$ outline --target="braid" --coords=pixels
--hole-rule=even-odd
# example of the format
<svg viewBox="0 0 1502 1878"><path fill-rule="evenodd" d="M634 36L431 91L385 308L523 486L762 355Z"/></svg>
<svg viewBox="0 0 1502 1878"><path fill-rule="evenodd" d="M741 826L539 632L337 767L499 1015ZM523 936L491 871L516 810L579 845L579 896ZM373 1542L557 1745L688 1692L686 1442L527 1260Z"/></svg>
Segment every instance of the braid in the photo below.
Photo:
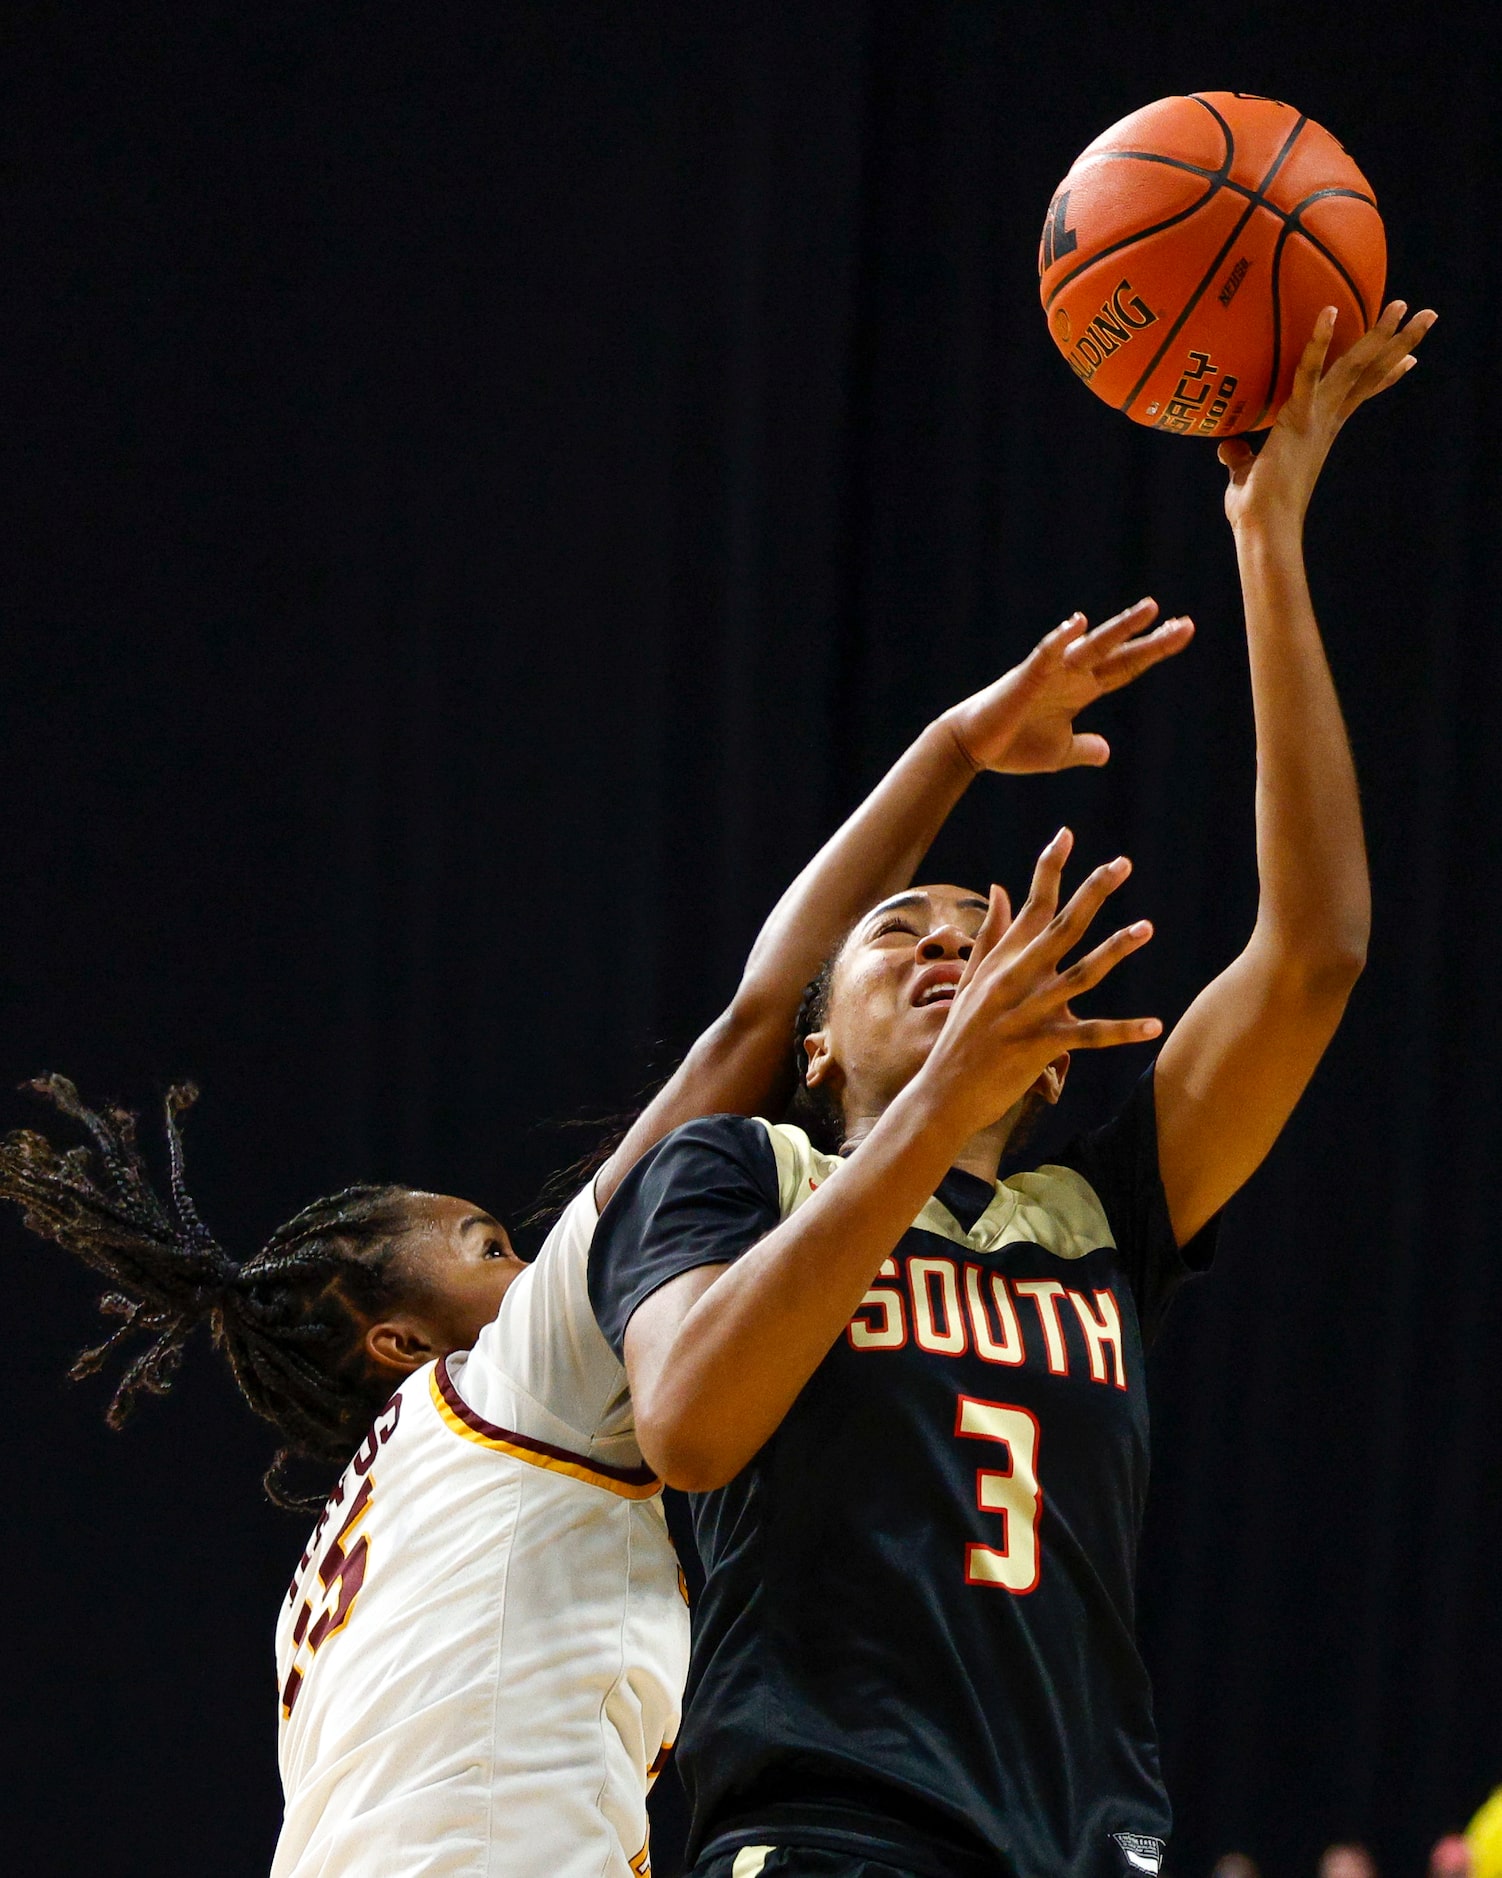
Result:
<svg viewBox="0 0 1502 1878"><path fill-rule="evenodd" d="M807 1084L808 1056L804 1047L806 1039L824 1026L828 1018L835 967L839 954L838 949L828 957L803 992L794 1024L794 1067L796 1086L788 1108L788 1119L802 1127L815 1147L826 1153L840 1153L844 1143L844 1118L839 1102L830 1091Z"/></svg>
<svg viewBox="0 0 1502 1878"><path fill-rule="evenodd" d="M198 1097L190 1083L171 1088L164 1103L169 1175L166 1200L155 1190L137 1143L135 1117L125 1109L89 1110L67 1078L51 1075L28 1085L86 1130L94 1146L60 1150L41 1134L21 1129L0 1140L0 1196L19 1205L29 1229L69 1250L107 1281L100 1312L123 1320L102 1343L81 1353L70 1373L76 1380L97 1372L117 1349L135 1337L146 1339L120 1376L105 1416L110 1427L121 1428L141 1393L167 1394L193 1328L206 1321L251 1409L274 1426L283 1440L264 1479L269 1498L286 1507L317 1506L322 1495L295 1493L287 1472L298 1459L343 1468L390 1391L360 1360L362 1320L392 1301L391 1254L411 1222L407 1188L361 1184L314 1202L275 1232L262 1250L242 1265L223 1249L205 1226L186 1188L179 1117Z"/></svg>

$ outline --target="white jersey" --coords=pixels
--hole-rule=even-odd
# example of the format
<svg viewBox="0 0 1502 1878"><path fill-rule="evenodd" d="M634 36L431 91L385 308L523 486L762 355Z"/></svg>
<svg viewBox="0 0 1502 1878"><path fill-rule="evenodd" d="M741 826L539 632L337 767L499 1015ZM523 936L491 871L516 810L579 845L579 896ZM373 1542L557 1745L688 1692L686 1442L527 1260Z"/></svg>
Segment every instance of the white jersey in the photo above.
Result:
<svg viewBox="0 0 1502 1878"><path fill-rule="evenodd" d="M624 1370L598 1329L587 1293L587 1256L597 1217L589 1189L567 1208L534 1264L514 1281L473 1350L418 1370L392 1398L336 1488L301 1559L280 1618L277 1642L285 1819L271 1878L624 1878L649 1871L645 1792L676 1732L688 1651L687 1607L656 1481L636 1445Z"/></svg>

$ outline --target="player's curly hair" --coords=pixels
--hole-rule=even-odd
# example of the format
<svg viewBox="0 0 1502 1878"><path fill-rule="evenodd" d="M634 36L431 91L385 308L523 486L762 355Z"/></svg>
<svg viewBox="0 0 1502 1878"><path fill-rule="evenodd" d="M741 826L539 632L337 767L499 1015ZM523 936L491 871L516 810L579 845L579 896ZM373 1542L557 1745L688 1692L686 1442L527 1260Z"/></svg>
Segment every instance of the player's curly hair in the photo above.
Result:
<svg viewBox="0 0 1502 1878"><path fill-rule="evenodd" d="M105 1416L110 1427L121 1428L141 1394L167 1394L194 1328L206 1321L249 1407L274 1427L282 1440L263 1482L270 1500L292 1511L318 1506L324 1494L296 1490L289 1475L298 1461L342 1471L390 1394L391 1384L371 1371L360 1351L363 1322L397 1298L393 1256L412 1223L410 1189L393 1185L357 1185L315 1201L279 1228L252 1258L239 1263L211 1236L186 1189L179 1118L198 1097L190 1083L171 1087L164 1102L169 1181L166 1200L153 1185L136 1139L136 1116L123 1108L88 1109L68 1079L53 1074L27 1084L86 1130L94 1145L61 1149L33 1130L16 1130L0 1141L0 1196L20 1206L28 1228L70 1251L108 1282L99 1310L122 1321L102 1343L81 1353L69 1372L76 1380L97 1372L116 1349L134 1337L146 1340L125 1365Z"/></svg>

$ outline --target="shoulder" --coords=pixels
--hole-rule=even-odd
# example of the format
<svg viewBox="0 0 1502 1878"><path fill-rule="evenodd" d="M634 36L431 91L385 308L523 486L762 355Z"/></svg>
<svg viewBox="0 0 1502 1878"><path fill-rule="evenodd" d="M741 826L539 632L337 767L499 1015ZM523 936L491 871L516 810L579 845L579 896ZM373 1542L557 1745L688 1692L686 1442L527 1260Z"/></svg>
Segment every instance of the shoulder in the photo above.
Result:
<svg viewBox="0 0 1502 1878"><path fill-rule="evenodd" d="M738 1114L700 1117L676 1128L630 1169L601 1213L589 1253L590 1285L595 1294L609 1271L630 1268L657 1257L689 1236L703 1247L723 1232L763 1231L776 1222L780 1208L780 1171L768 1124Z"/></svg>
<svg viewBox="0 0 1502 1878"><path fill-rule="evenodd" d="M772 1127L753 1118L719 1115L698 1118L677 1128L629 1171L602 1212L588 1258L588 1289L596 1320L610 1348L619 1356L630 1316L650 1294L672 1279L700 1266L731 1263L779 1222L782 1184Z"/></svg>
<svg viewBox="0 0 1502 1878"><path fill-rule="evenodd" d="M1045 1163L1010 1173L1000 1186L1016 1197L1016 1211L1007 1236L1029 1238L1065 1257L1079 1257L1098 1248L1121 1248L1138 1233L1153 1197L1159 1193L1152 1069L1137 1081L1122 1104L1104 1124L1076 1134Z"/></svg>
<svg viewBox="0 0 1502 1878"><path fill-rule="evenodd" d="M1015 1198L1015 1209L1003 1239L1026 1239L1065 1259L1077 1258L1099 1249L1116 1246L1107 1210L1099 1193L1084 1175L1069 1165L1049 1163L1032 1170L1011 1174L1000 1186Z"/></svg>
<svg viewBox="0 0 1502 1878"><path fill-rule="evenodd" d="M552 1227L538 1255L508 1288L495 1319L483 1329L465 1365L450 1367L467 1402L485 1418L542 1439L574 1446L591 1442L620 1385L619 1365L599 1331L589 1299L587 1270L598 1220L590 1183L570 1201Z"/></svg>
<svg viewBox="0 0 1502 1878"><path fill-rule="evenodd" d="M776 1174L780 1211L785 1218L807 1199L843 1163L840 1157L827 1154L814 1147L805 1131L791 1123L774 1124L762 1121L757 1124L764 1132Z"/></svg>
<svg viewBox="0 0 1502 1878"><path fill-rule="evenodd" d="M752 1186L786 1218L842 1164L841 1160L814 1147L805 1131L796 1125L740 1115L724 1114L698 1118L677 1128L632 1170L603 1214L608 1225L628 1187L660 1195L667 1191L689 1188L709 1196L730 1186L741 1191Z"/></svg>
<svg viewBox="0 0 1502 1878"><path fill-rule="evenodd" d="M778 1129L760 1119L736 1114L716 1114L692 1119L672 1131L628 1171L600 1217L606 1228L649 1197L655 1201L670 1193L693 1191L711 1193L727 1185L750 1184L772 1196L778 1190L777 1157L771 1141Z"/></svg>
<svg viewBox="0 0 1502 1878"><path fill-rule="evenodd" d="M506 1290L496 1317L482 1332L480 1342L496 1349L507 1346L524 1347L537 1337L541 1325L558 1316L566 1317L570 1303L582 1293L583 1279L599 1218L593 1194L593 1182L588 1182L565 1206L552 1225L538 1253Z"/></svg>
<svg viewBox="0 0 1502 1878"><path fill-rule="evenodd" d="M589 1242L598 1224L599 1210L595 1197L595 1181L591 1178L565 1206L550 1228L533 1264L533 1269L545 1269L553 1263L566 1263L571 1256L587 1250Z"/></svg>

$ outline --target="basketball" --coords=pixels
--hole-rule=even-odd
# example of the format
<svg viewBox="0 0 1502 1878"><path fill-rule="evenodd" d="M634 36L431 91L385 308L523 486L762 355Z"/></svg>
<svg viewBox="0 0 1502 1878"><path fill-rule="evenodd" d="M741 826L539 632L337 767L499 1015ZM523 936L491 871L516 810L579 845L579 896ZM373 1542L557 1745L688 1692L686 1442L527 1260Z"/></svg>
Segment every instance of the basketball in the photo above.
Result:
<svg viewBox="0 0 1502 1878"><path fill-rule="evenodd" d="M1161 99L1114 124L1083 151L1052 196L1039 251L1040 292L1053 340L1071 368L1097 395L1141 424L1171 432L1218 438L1267 427L1288 395L1299 358L1322 307L1338 308L1331 361L1370 328L1380 312L1386 272L1386 236L1370 184L1334 136L1289 105L1247 93L1210 92Z"/></svg>

